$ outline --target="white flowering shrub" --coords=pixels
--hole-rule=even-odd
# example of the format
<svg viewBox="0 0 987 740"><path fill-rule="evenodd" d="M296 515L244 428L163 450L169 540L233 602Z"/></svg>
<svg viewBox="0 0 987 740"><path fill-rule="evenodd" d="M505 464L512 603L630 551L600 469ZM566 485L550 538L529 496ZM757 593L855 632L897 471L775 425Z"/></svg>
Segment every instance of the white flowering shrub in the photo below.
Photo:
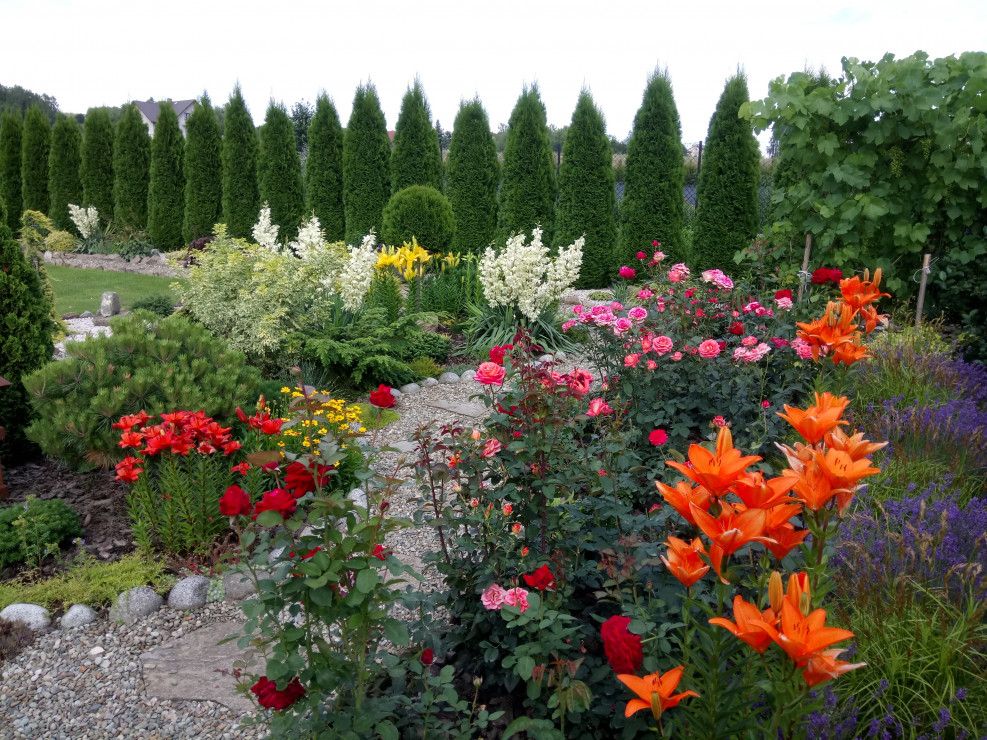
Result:
<svg viewBox="0 0 987 740"><path fill-rule="evenodd" d="M254 226L252 230L252 235L255 242L269 252L276 253L280 252L280 245L278 241L279 231L279 226L271 222L271 213L269 205L266 200L260 211L258 221Z"/></svg>
<svg viewBox="0 0 987 740"><path fill-rule="evenodd" d="M542 229L534 228L530 244L525 244L524 233L511 236L503 250L497 252L491 247L486 248L479 265L479 277L487 303L492 307L513 307L534 323L545 309L560 299L579 277L584 241L582 237L572 244L560 249L557 257L549 258L549 249L542 244Z"/></svg>
<svg viewBox="0 0 987 740"><path fill-rule="evenodd" d="M329 277L323 282L328 288L342 297L344 309L353 312L359 309L369 289L379 256L376 250L376 235L372 232L365 236L360 247L348 247L348 259L336 278Z"/></svg>
<svg viewBox="0 0 987 740"><path fill-rule="evenodd" d="M317 253L326 247L324 234L317 216L313 213L312 217L299 228L297 239L288 243L288 247L300 258L306 259Z"/></svg>
<svg viewBox="0 0 987 740"><path fill-rule="evenodd" d="M87 240L91 237L99 233L100 220L97 210L94 206L89 206L85 208L70 203L68 207L70 218L75 225L83 240Z"/></svg>

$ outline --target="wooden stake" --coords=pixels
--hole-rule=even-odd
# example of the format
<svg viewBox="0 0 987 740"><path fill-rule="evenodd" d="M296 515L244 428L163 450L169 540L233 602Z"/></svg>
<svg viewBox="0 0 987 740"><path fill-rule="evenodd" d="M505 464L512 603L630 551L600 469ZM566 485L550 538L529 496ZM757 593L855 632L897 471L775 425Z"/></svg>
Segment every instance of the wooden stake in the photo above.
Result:
<svg viewBox="0 0 987 740"><path fill-rule="evenodd" d="M812 242L812 234L806 234L806 243L800 277L799 275L798 303L802 303L801 302L805 288L805 283L802 278L802 274L805 274L809 265Z"/></svg>
<svg viewBox="0 0 987 740"><path fill-rule="evenodd" d="M915 327L916 329L920 328L924 304L925 295L931 255L926 253L923 258L923 263L921 272L920 285L917 304Z"/></svg>

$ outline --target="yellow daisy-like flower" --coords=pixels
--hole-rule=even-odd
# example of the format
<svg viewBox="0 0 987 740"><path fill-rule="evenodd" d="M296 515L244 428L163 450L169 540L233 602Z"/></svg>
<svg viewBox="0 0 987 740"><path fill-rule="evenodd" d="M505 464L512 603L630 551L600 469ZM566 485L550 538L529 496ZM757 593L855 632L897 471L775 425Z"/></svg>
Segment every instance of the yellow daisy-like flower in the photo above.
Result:
<svg viewBox="0 0 987 740"><path fill-rule="evenodd" d="M286 394L291 392L291 389L286 386L281 388L280 391L282 394Z"/></svg>

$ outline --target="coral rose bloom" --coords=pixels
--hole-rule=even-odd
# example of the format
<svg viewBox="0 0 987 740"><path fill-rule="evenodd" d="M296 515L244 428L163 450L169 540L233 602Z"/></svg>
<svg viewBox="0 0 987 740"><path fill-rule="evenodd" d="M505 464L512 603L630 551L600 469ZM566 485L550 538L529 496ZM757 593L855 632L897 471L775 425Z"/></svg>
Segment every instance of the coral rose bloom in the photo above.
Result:
<svg viewBox="0 0 987 740"><path fill-rule="evenodd" d="M720 342L710 339L701 343L698 348L699 355L707 360L715 357L719 354L721 350L719 343Z"/></svg>
<svg viewBox="0 0 987 740"><path fill-rule="evenodd" d="M653 341L652 345L653 349L657 355L661 356L671 351L674 347L674 343L672 339L665 335L660 335Z"/></svg>
<svg viewBox="0 0 987 740"><path fill-rule="evenodd" d="M506 377L506 370L501 366L493 362L485 362L480 364L474 378L476 382L486 385L501 385Z"/></svg>

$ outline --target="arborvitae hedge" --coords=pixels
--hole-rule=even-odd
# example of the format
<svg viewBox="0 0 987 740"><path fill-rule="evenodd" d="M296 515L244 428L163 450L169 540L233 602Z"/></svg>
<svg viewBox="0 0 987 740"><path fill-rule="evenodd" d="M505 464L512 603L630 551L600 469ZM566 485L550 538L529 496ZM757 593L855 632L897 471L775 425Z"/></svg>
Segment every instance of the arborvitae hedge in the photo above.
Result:
<svg viewBox="0 0 987 740"><path fill-rule="evenodd" d="M500 177L500 170L495 143L490 128L488 117L479 99L462 102L455 121L448 155L446 191L453 209L456 226L452 250L456 252L476 252L488 245L495 238L497 223L497 193Z"/></svg>
<svg viewBox="0 0 987 740"><path fill-rule="evenodd" d="M21 175L22 179L22 209L47 213L50 205L48 186L50 143L50 125L47 117L35 103L25 114L22 144Z"/></svg>
<svg viewBox="0 0 987 740"><path fill-rule="evenodd" d="M435 254L443 254L450 251L454 235L455 223L452 209L448 199L437 190L431 187L415 185L404 189L392 196L384 210L381 240L386 245L400 245L415 238L421 247Z"/></svg>
<svg viewBox="0 0 987 740"><path fill-rule="evenodd" d="M393 150L391 154L391 182L392 194L412 185L422 185L441 191L442 168L438 134L432 125L430 108L417 78L413 86L405 92L395 130Z"/></svg>
<svg viewBox="0 0 987 740"><path fill-rule="evenodd" d="M223 216L230 235L239 238L250 238L253 226L257 221L260 205L257 170L258 140L254 124L244 101L239 84L234 89L226 108L224 120L224 134L222 148L223 190L222 200Z"/></svg>
<svg viewBox="0 0 987 740"><path fill-rule="evenodd" d="M211 234L213 226L221 220L222 208L222 168L221 155L222 143L218 121L208 96L205 92L200 101L196 102L193 110L186 123L186 135L184 165L186 183L183 233L185 242L189 243L197 238Z"/></svg>
<svg viewBox="0 0 987 740"><path fill-rule="evenodd" d="M12 111L4 111L0 117L0 201L4 205L6 213L6 223L13 234L19 229L20 216L23 211L22 204L22 180L21 175L23 122L20 114Z"/></svg>
<svg viewBox="0 0 987 740"><path fill-rule="evenodd" d="M147 229L148 213L148 199L151 153L151 139L137 105L126 105L123 117L119 124L114 144L115 204L114 217L118 227L142 230Z"/></svg>
<svg viewBox="0 0 987 740"><path fill-rule="evenodd" d="M343 134L337 112L333 103L324 93L317 98L315 113L308 131L308 155L305 172L307 214L314 213L318 218L328 242L343 240L345 236L345 221L343 205L343 175L342 168Z"/></svg>
<svg viewBox="0 0 987 740"><path fill-rule="evenodd" d="M658 240L670 263L683 261L687 258L683 244L684 190L685 172L680 120L667 71L659 71L651 76L635 119L627 151L624 195L621 205L620 240L619 258L629 265L638 251L652 252L652 241Z"/></svg>
<svg viewBox="0 0 987 740"><path fill-rule="evenodd" d="M151 147L151 161L150 165L148 235L152 243L160 250L175 249L183 244L182 235L185 181L183 167L184 142L175 110L171 102L166 101L159 104L159 112Z"/></svg>
<svg viewBox="0 0 987 740"><path fill-rule="evenodd" d="M75 120L59 112L52 133L52 141L49 162L49 183L50 205L48 214L56 228L63 231L74 230L68 209L69 204L81 205L83 190L80 176L82 135Z"/></svg>
<svg viewBox="0 0 987 740"><path fill-rule="evenodd" d="M372 228L379 234L381 230L383 209L390 197L390 157L391 149L384 116L375 87L371 84L358 86L354 99L351 117L344 135L343 150L343 197L346 226L346 243L357 245Z"/></svg>
<svg viewBox="0 0 987 740"><path fill-rule="evenodd" d="M83 131L81 172L83 187L83 201L86 206L95 206L104 225L111 219L114 211L114 179L113 166L114 132L113 125L105 108L92 108L87 112Z"/></svg>
<svg viewBox="0 0 987 740"><path fill-rule="evenodd" d="M729 270L734 264L733 259L735 252L749 246L759 227L758 195L760 150L750 121L738 117L739 108L750 99L745 75L739 74L727 82L710 122L697 189L697 211L694 237L693 258L697 268L702 270L717 268Z"/></svg>
<svg viewBox="0 0 987 740"><path fill-rule="evenodd" d="M533 85L522 92L510 117L504 154L503 177L501 186L498 224L502 236L523 231L529 235L537 223L542 226L544 243L553 243L555 221L555 205L557 190L555 166L548 130L546 109L540 98L537 86Z"/></svg>
<svg viewBox="0 0 987 740"><path fill-rule="evenodd" d="M617 245L617 232L614 216L616 201L613 156L602 113L596 107L590 94L584 90L580 96L564 141L559 178L559 198L556 243L566 246L585 234L586 241L583 252L583 262L577 287L582 288L596 288L608 286L613 280L614 253Z"/></svg>
<svg viewBox="0 0 987 740"><path fill-rule="evenodd" d="M280 226L279 237L285 241L295 238L304 214L305 206L300 160L296 146L293 124L284 107L272 101L268 107L261 136L261 155L263 159L260 193L262 202L266 201L270 206L272 222Z"/></svg>

